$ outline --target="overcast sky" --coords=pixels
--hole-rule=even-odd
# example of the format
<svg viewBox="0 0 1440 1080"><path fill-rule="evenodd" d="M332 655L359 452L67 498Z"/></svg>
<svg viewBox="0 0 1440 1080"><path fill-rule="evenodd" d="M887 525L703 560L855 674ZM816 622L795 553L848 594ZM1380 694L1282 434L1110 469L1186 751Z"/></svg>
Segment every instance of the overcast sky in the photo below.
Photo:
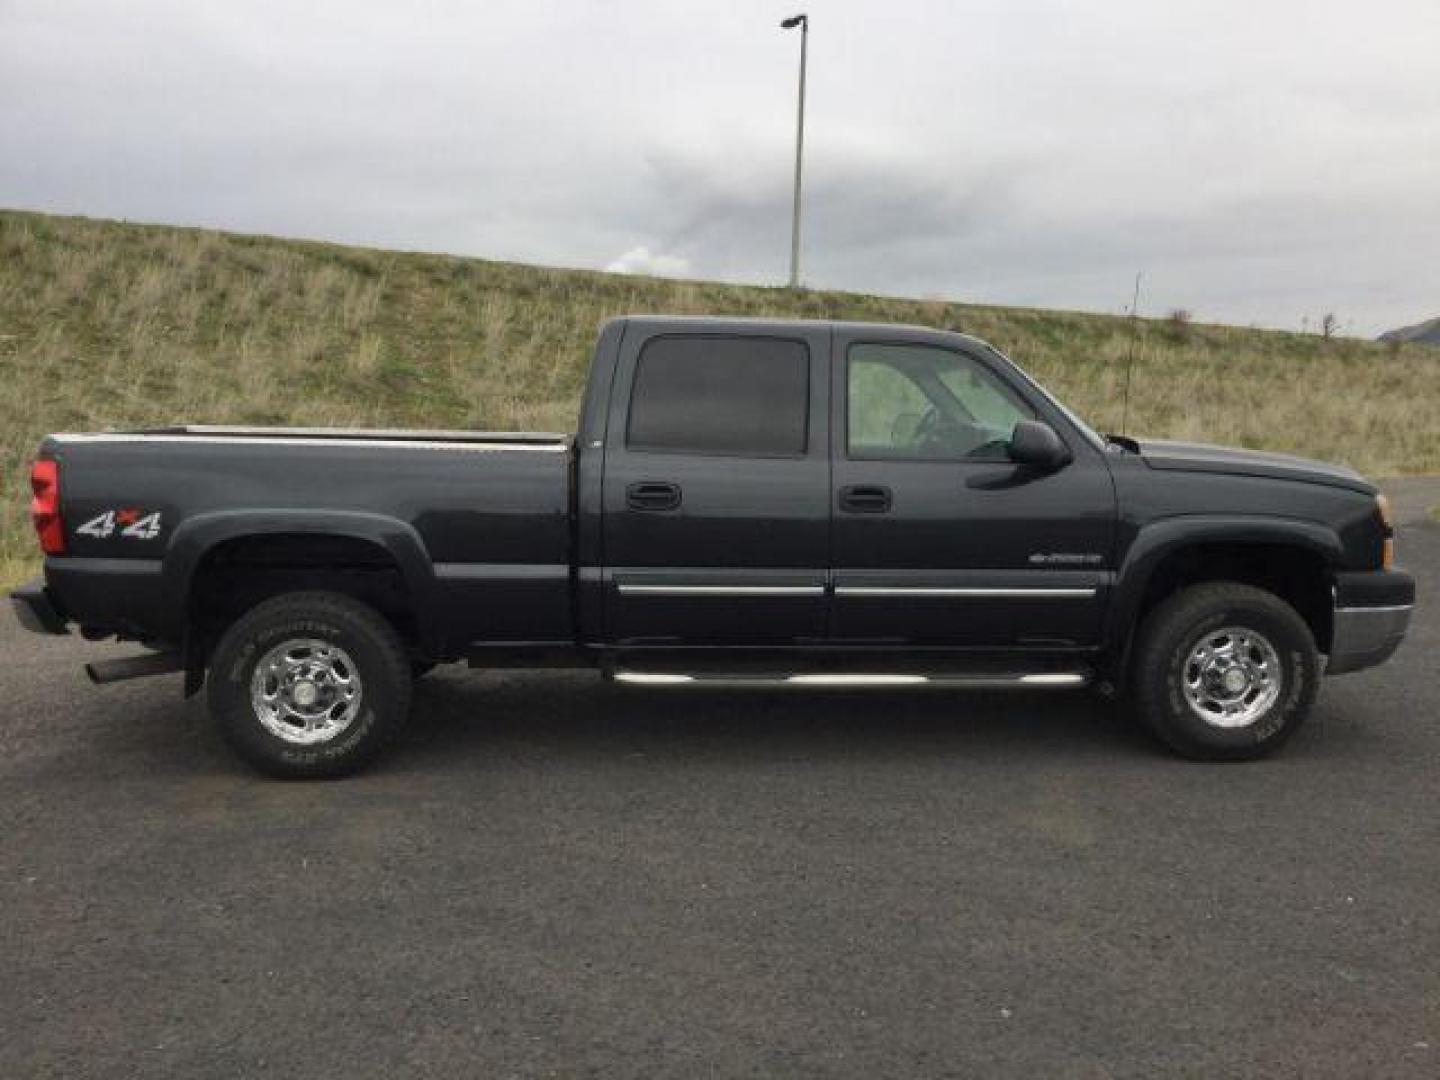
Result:
<svg viewBox="0 0 1440 1080"><path fill-rule="evenodd" d="M1188 308L1201 320L1296 327L1329 311L1360 335L1440 314L1440 0L890 0L812 0L803 277L808 285L985 302L1114 310L1127 306L1135 270L1145 271L1142 312ZM798 5L767 0L111 0L0 0L0 206L215 227L546 263L775 284L787 274L798 35L776 25Z"/></svg>

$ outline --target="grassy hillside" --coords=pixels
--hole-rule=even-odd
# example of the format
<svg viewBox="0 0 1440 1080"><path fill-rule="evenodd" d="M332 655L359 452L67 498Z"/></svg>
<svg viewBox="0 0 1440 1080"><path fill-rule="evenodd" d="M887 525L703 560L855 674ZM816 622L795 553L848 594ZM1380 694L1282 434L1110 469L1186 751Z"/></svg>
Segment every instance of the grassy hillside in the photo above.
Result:
<svg viewBox="0 0 1440 1080"><path fill-rule="evenodd" d="M14 580L34 555L25 513L29 460L42 433L175 422L570 429L594 332L602 319L630 312L834 317L918 323L976 333L1017 359L1101 430L1119 425L1119 383L1131 332L1124 320L1108 316L660 280L160 227L0 211L0 578ZM1440 470L1440 350L1163 321L1142 321L1131 399L1130 431L1278 449L1348 462L1374 475Z"/></svg>

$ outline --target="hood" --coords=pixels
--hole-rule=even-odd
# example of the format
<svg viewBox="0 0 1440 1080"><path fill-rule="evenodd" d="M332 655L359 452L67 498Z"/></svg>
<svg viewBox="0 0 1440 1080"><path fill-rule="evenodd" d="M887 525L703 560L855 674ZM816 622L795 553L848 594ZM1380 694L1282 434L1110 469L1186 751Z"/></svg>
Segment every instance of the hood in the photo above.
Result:
<svg viewBox="0 0 1440 1080"><path fill-rule="evenodd" d="M1378 490L1351 468L1284 454L1192 443L1148 439L1136 441L1143 459L1153 469L1233 474L1275 478L1342 487L1369 494Z"/></svg>

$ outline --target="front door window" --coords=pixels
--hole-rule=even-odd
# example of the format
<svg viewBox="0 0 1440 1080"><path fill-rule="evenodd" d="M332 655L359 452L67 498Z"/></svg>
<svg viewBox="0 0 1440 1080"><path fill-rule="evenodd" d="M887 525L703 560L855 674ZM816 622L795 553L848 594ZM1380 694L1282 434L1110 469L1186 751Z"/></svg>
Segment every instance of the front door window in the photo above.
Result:
<svg viewBox="0 0 1440 1080"><path fill-rule="evenodd" d="M848 359L847 451L849 458L865 460L1003 460L1015 422L1034 418L1034 412L994 375L971 357L945 349L920 345L855 344L850 348Z"/></svg>

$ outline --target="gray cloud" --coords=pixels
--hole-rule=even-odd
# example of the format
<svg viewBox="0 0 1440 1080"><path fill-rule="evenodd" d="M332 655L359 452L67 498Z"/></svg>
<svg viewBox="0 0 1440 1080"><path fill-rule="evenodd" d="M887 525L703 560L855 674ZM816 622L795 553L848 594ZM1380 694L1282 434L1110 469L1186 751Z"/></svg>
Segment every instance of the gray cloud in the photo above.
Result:
<svg viewBox="0 0 1440 1080"><path fill-rule="evenodd" d="M257 2L220 6L173 0L0 0L0 204L575 265L765 282L783 280L788 253L796 39L774 25L791 7L771 0L571 0ZM1146 271L1148 311L1185 306L1204 319L1291 326L1333 310L1364 334L1439 312L1440 81L1433 74L1440 19L1434 0L1378 0L1362 13L1338 0L1187 0L1079 5L1058 0L911 1L814 0L806 172L805 279L815 285L997 302L1116 310L1126 302L1133 272Z"/></svg>

